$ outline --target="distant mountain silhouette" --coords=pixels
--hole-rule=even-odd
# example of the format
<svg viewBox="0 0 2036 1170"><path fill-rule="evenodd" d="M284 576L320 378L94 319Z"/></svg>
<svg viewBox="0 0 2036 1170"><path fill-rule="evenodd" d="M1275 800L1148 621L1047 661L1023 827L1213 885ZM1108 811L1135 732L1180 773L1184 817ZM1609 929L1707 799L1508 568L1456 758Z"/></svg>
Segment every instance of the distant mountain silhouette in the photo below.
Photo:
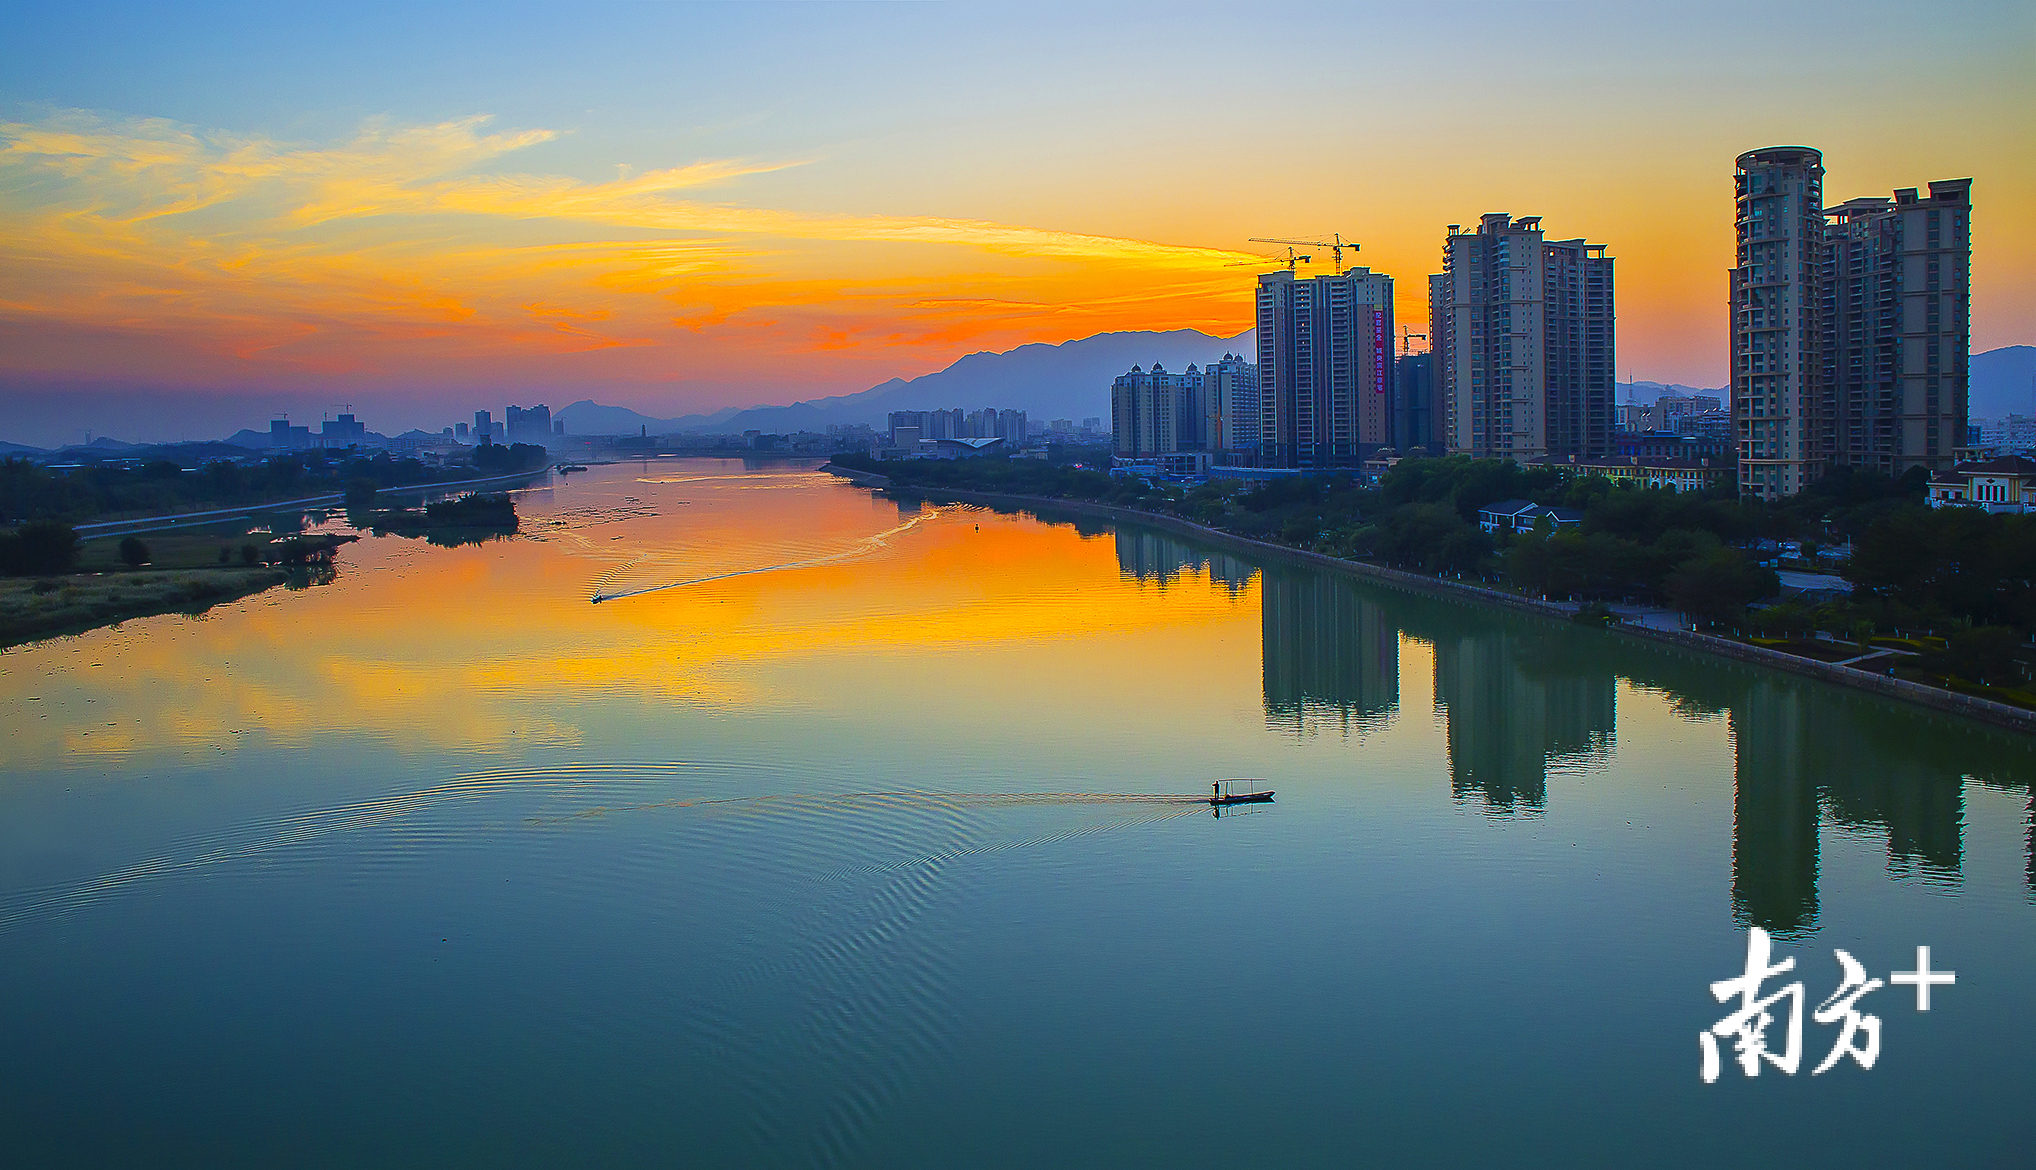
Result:
<svg viewBox="0 0 2036 1170"><path fill-rule="evenodd" d="M1975 354L1970 360L1969 417L1997 419L2012 413L2026 415L2036 413L2036 345L2015 345Z"/></svg>
<svg viewBox="0 0 2036 1170"><path fill-rule="evenodd" d="M656 418L628 408L601 404L584 399L554 412L553 417L565 421L568 434L577 435L625 435L646 432L652 435L713 428L716 424L741 412L743 408L730 407L708 414L698 414L669 418Z"/></svg>
<svg viewBox="0 0 2036 1170"><path fill-rule="evenodd" d="M1680 384L1666 384L1650 381L1617 382L1615 400L1619 404L1635 403L1651 404L1666 395L1684 396L1704 395L1725 399L1730 396L1725 388L1712 388L1696 387Z"/></svg>
<svg viewBox="0 0 2036 1170"><path fill-rule="evenodd" d="M1058 344L1034 343L1001 353L980 352L963 357L941 371L910 379L894 379L865 391L779 406L762 406L661 420L627 409L582 400L556 412L571 434L667 433L677 431L738 432L751 429L779 433L822 430L828 425L884 425L888 411L994 407L1026 410L1033 420L1108 418L1110 382L1135 365L1149 367L1157 362L1175 371L1220 359L1225 352L1254 354L1251 331L1225 340L1195 330L1112 332Z"/></svg>

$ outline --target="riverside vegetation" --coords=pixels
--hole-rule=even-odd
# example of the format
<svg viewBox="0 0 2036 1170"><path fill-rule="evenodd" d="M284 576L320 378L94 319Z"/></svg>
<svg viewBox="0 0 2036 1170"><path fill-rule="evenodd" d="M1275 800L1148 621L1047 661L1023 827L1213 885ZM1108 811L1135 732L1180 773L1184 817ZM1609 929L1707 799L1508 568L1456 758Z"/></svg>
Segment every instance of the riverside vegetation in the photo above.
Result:
<svg viewBox="0 0 2036 1170"><path fill-rule="evenodd" d="M1615 485L1601 477L1460 457L1401 460L1373 487L1344 475L1298 477L1252 486L1225 480L1188 488L1111 475L1079 464L1075 452L1054 452L1049 460L991 457L949 461L880 461L864 456L836 456L842 467L887 476L896 487L961 490L1098 502L1172 515L1245 537L1344 558L1578 603L1580 620L1610 621L1609 601L1671 606L1710 632L1833 661L1883 647L1905 651L1890 669L1895 675L2035 708L2030 680L2036 658L2036 517L1925 507L1923 475L1889 478L1838 470L1796 497L1773 504L1741 499L1729 490L1698 493ZM1486 533L1477 523L1480 508L1509 498L1577 509L1583 523L1522 533ZM1842 575L1849 593L1815 605L1781 599L1776 564ZM1852 555L1835 561L1817 554L1843 547ZM1093 449L1086 459L1107 466L1107 453ZM1796 559L1782 560L1785 540Z"/></svg>
<svg viewBox="0 0 2036 1170"><path fill-rule="evenodd" d="M433 466L413 458L395 458L384 452L316 450L275 455L251 466L216 459L192 471L163 458L136 467L96 466L58 472L18 457L0 462L0 521L21 524L39 521L60 521L73 524L176 512L238 506L258 507L265 502L358 492L366 484L370 494L384 488L424 486L541 468L548 456L545 447L517 443L473 448L469 464Z"/></svg>
<svg viewBox="0 0 2036 1170"><path fill-rule="evenodd" d="M358 536L302 533L302 512L270 517L270 532L198 528L112 540L82 541L72 526L56 521L37 521L0 535L0 647L116 623L131 618L176 612L196 615L215 605L282 585L299 589L331 581L336 550ZM355 528L417 537L445 547L477 543L517 531L517 517L509 495L468 495L430 503L421 509L349 510L348 518Z"/></svg>
<svg viewBox="0 0 2036 1170"><path fill-rule="evenodd" d="M98 465L57 471L18 457L0 461L0 521L16 526L0 533L0 647L159 613L192 613L280 585L303 587L330 579L334 550L351 537L302 536L302 512L287 510L264 516L254 527L235 521L195 531L83 542L73 525L240 506L259 513L266 503L341 495L358 528L423 537L440 546L473 543L515 530L514 509L507 496L469 497L416 509L372 509L377 493L386 488L418 487L542 468L548 455L544 446L520 444L475 447L467 464L436 466L382 452L315 450L274 455L252 466L216 459L190 471L170 459L155 459L136 466Z"/></svg>

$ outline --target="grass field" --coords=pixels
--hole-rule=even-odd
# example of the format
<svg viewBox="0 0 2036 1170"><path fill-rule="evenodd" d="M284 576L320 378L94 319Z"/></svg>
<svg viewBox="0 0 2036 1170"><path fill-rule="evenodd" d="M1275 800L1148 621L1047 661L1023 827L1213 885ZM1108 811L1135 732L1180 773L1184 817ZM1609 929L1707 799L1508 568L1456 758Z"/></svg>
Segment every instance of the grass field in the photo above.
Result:
<svg viewBox="0 0 2036 1170"><path fill-rule="evenodd" d="M236 521L234 525L182 532L145 533L139 536L149 552L149 562L140 572L186 569L214 569L225 563L240 565L239 548L247 543L265 548L271 537L265 532L249 535L245 521ZM131 572L119 556L120 538L104 537L87 540L82 544L78 567L81 572ZM221 562L221 549L226 550L229 562Z"/></svg>
<svg viewBox="0 0 2036 1170"><path fill-rule="evenodd" d="M215 567L187 570L125 570L115 573L85 574L48 578L13 578L0 580L0 647L111 624L131 618L176 612L196 614L220 603L251 595L290 581L294 575L313 582L316 572L275 567L219 567Z"/></svg>

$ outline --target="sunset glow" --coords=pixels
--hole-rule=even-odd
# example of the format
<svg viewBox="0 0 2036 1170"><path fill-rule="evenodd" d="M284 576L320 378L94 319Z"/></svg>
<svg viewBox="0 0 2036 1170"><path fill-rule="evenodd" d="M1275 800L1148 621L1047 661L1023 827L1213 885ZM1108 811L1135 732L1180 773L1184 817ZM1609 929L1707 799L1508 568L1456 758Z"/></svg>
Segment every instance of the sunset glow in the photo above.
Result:
<svg viewBox="0 0 2036 1170"><path fill-rule="evenodd" d="M1172 94L1127 87L1116 72L1123 49L1188 58L1215 46L1253 60L1298 34L1299 14L1200 13L1155 29L1124 13L1059 12L1064 43L977 9L603 9L599 28L549 31L550 97L535 99L480 62L530 49L536 28L474 29L471 55L433 61L440 83L415 76L453 21L449 9L387 45L365 15L324 29L365 64L300 78L323 54L288 29L132 18L89 52L51 15L16 44L0 97L0 385L12 401L47 406L49 394L159 392L180 403L230 399L255 412L358 398L388 431L511 397L615 401L661 415L845 393L938 369L963 354L1117 330L1191 328L1226 337L1250 327L1250 285L1267 249L1248 238L1341 232L1364 243L1357 261L1397 277L1400 320L1419 332L1444 226L1494 210L1546 216L1551 238L1584 235L1620 258L1620 376L1721 384L1732 156L1774 140L1819 144L1840 197L1975 176L1974 350L2034 340L2036 247L2010 225L2036 206L2036 168L2026 126L2032 22L2026 9L1998 9L1999 35L1905 28L1894 18L1837 46L1863 67L1764 69L1741 53L1721 71L1720 28L1598 9L1584 33L1581 8L1486 11L1477 20L1525 46L1513 58L1453 37L1440 10L1340 12L1331 23L1371 50L1326 75L1237 76ZM1828 115L1871 87L1869 63L1903 59L1904 108L1871 125ZM794 76L741 66L736 46L776 44L802 63ZM1477 66L1431 95L1424 62L1447 50ZM663 37L699 49L671 76L652 47ZM1583 36L1589 60L1550 61L1549 53ZM968 53L986 35L1008 43L995 62ZM142 62L160 82L144 90L120 74Z"/></svg>

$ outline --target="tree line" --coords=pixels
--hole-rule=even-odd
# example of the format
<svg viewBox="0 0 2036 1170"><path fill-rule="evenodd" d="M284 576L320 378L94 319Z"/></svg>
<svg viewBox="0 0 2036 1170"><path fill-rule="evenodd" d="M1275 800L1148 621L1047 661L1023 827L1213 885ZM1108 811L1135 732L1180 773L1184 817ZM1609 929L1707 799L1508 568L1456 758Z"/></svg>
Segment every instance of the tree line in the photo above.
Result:
<svg viewBox="0 0 2036 1170"><path fill-rule="evenodd" d="M464 466L439 467L383 452L313 450L274 455L252 466L219 459L190 472L171 460L153 460L138 467L98 466L57 471L18 457L0 462L0 522L19 525L41 521L82 523L96 517L222 507L336 493L367 484L369 495L382 488L420 485L541 468L548 456L544 446L520 444L475 447L472 470Z"/></svg>
<svg viewBox="0 0 2036 1170"><path fill-rule="evenodd" d="M885 462L838 456L836 462L889 476L896 483L1104 502L1169 513L1243 536L1424 573L1473 579L1534 595L1589 603L1627 600L1672 606L1704 625L1746 632L1801 630L1840 632L1932 630L1948 635L1955 658L1960 646L1992 646L1988 665L1999 674L2036 632L2036 516L1999 515L1968 508L1930 509L1922 500L1927 477L1917 470L1898 479L1838 469L1798 496L1772 503L1738 497L1733 487L1683 493L1572 475L1564 469L1458 457L1401 460L1372 487L1349 475L1291 477L1250 485L1224 479L1186 489L1038 460L989 457L962 460ZM1780 593L1774 562L1782 540L1796 541L1805 560L1820 565L1819 550L1849 544L1851 555L1821 570L1843 577L1850 594L1820 605L1762 604ZM1582 522L1555 526L1544 518L1531 533L1485 532L1478 522L1480 509L1511 498L1576 510ZM1939 665L1975 666L1971 655Z"/></svg>

